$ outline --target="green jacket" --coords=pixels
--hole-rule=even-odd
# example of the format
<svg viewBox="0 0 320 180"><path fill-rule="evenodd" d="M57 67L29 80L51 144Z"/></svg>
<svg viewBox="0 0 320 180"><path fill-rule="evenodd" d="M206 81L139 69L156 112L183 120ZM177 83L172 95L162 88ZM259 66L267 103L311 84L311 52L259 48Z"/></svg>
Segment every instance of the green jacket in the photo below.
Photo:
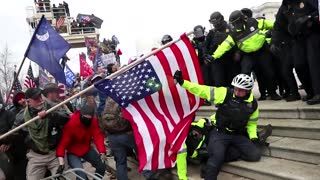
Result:
<svg viewBox="0 0 320 180"><path fill-rule="evenodd" d="M188 157L187 150L187 146L185 142L182 150L178 152L177 157L177 172L179 179L180 180L187 180L187 155ZM198 144L197 148L193 151L192 155L188 155L192 158L197 158L198 154L198 150L203 146L205 138L205 136L203 136L202 141ZM191 126L196 126L200 128L204 128L206 121L205 119L200 119L200 120L193 122L192 122Z"/></svg>
<svg viewBox="0 0 320 180"><path fill-rule="evenodd" d="M38 149L42 152L49 152L48 133L49 125L49 121L47 117L47 116L42 119L37 120L30 123L27 127L31 138L37 148ZM29 109L27 106L24 113L24 118L26 123L27 122L33 118L30 114Z"/></svg>
<svg viewBox="0 0 320 180"><path fill-rule="evenodd" d="M265 34L265 30L267 30L272 29L274 24L273 21L260 19L260 20L251 19L252 23L257 23L256 25L256 29L252 27L254 26L248 27L244 27L246 32L250 30L250 28L253 28L251 32L244 37L238 38L236 38L236 35L231 35L233 34L242 33L242 31L240 30L235 30L235 32L230 35L228 35L226 39L221 43L215 51L212 56L215 60L219 58L228 51L232 49L235 45L242 51L246 53L250 53L255 52L262 48L264 44L266 39Z"/></svg>
<svg viewBox="0 0 320 180"><path fill-rule="evenodd" d="M189 91L191 93L199 97L206 99L207 101L212 102L215 104L222 104L224 101L227 94L227 88L225 87L214 87L203 85L201 85L184 80L182 87ZM257 108L250 116L250 117L247 123L246 129L250 139L257 138L257 123L259 116L259 111ZM244 101L251 102L254 100L254 97L252 93L251 93L249 98ZM213 114L212 119L215 124L215 117Z"/></svg>

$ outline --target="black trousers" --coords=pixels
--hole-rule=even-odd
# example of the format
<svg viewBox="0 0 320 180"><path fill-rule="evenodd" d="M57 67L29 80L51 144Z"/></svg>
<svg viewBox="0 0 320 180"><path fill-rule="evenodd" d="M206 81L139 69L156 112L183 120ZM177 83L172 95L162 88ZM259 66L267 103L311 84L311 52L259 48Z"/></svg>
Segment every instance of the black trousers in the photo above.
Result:
<svg viewBox="0 0 320 180"><path fill-rule="evenodd" d="M285 86L286 93L293 94L298 94L298 87L297 82L293 73L293 69L294 67L292 58L293 56L291 52L292 48L292 46L290 45L288 45L282 48L282 52L278 58L279 62L281 62L281 70L282 76L284 80L285 84L284 86Z"/></svg>
<svg viewBox="0 0 320 180"><path fill-rule="evenodd" d="M210 64L207 65L203 63L202 65L201 63L201 69L204 82L204 84L209 86L213 85L213 76L211 72L211 68Z"/></svg>
<svg viewBox="0 0 320 180"><path fill-rule="evenodd" d="M318 32L312 32L312 33L307 36L307 37L296 40L293 43L292 51L294 66L298 76L305 89L306 93L312 95L320 95L320 70L319 72L320 66L320 33Z"/></svg>
<svg viewBox="0 0 320 180"><path fill-rule="evenodd" d="M259 80L260 78L260 83L262 82L266 82L266 87L270 95L271 94L275 94L276 92L276 83L275 72L272 65L272 57L267 44L265 44L261 49L256 52L243 54L243 56L241 60L241 73L250 75L253 70L257 76L258 82L259 84Z"/></svg>
<svg viewBox="0 0 320 180"><path fill-rule="evenodd" d="M240 63L233 60L232 54L228 53L216 60L213 60L215 61L211 63L214 80L214 86L219 87L224 86L222 87L227 87L231 86L231 83L233 79L236 75L240 73Z"/></svg>
<svg viewBox="0 0 320 180"><path fill-rule="evenodd" d="M216 180L222 165L226 160L226 155L230 159L237 159L239 158L246 161L259 161L261 156L261 152L246 136L242 135L230 135L220 132L216 130L211 130L208 148L209 158L207 162L207 166L205 180ZM235 148L233 151L229 151L232 146ZM226 152L231 153L227 155Z"/></svg>

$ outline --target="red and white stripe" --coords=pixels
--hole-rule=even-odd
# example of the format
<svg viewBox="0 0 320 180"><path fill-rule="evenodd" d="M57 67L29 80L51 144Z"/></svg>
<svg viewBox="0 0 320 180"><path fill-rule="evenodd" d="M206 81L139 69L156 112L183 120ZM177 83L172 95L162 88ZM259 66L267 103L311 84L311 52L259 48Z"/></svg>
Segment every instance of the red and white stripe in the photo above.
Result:
<svg viewBox="0 0 320 180"><path fill-rule="evenodd" d="M25 78L24 85L27 89L28 88L36 87L36 85L33 79L31 78L29 78L31 77L27 74Z"/></svg>
<svg viewBox="0 0 320 180"><path fill-rule="evenodd" d="M66 86L64 84L60 83L58 84L59 92L59 96L61 99L65 99L66 95Z"/></svg>
<svg viewBox="0 0 320 180"><path fill-rule="evenodd" d="M148 59L154 68L162 84L163 89L145 98L130 104L127 108L123 109L123 116L130 121L134 131L134 135L137 145L140 165L139 170L153 170L174 167L177 153L180 150L187 136L190 125L194 118L196 111L204 101L191 94L174 82L173 75L176 70L181 70L185 79L195 83L203 84L202 76L198 59L194 49L188 38L184 34L178 42L152 56Z"/></svg>
<svg viewBox="0 0 320 180"><path fill-rule="evenodd" d="M64 24L65 18L64 17L60 17L58 21L56 23L56 28L58 29Z"/></svg>

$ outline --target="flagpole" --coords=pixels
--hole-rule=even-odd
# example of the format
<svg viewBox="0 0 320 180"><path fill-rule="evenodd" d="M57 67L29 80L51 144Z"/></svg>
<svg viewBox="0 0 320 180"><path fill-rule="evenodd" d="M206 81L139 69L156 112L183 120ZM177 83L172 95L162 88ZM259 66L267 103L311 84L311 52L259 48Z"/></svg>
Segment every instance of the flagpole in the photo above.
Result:
<svg viewBox="0 0 320 180"><path fill-rule="evenodd" d="M7 104L8 101L10 97L11 92L13 88L14 84L18 78L20 72L25 61L26 57L24 57L21 64L20 65L19 70L18 68L18 72L16 72L16 77L15 75L14 80L12 84L9 92L8 93L5 104Z"/></svg>
<svg viewBox="0 0 320 180"><path fill-rule="evenodd" d="M176 39L178 40L172 41L164 45L157 49L152 51L146 55L137 60L125 67L120 69L114 73L109 75L104 79L110 79L121 74L126 71L140 63L149 57L160 51L181 40L181 38ZM61 106L79 96L93 89L94 88L94 84L90 86L76 94L72 96L58 104L46 111L47 114L52 112L59 108ZM39 119L39 116L37 116L28 121L0 136L0 140L17 131L31 123ZM192 31L186 34L188 36L194 32Z"/></svg>
<svg viewBox="0 0 320 180"><path fill-rule="evenodd" d="M39 22L39 23L36 28L33 34L28 46L23 59L21 64L20 65L20 66L17 73L16 72L16 77L14 77L14 80L11 86L10 90L8 94L8 98L6 100L6 105L8 101L12 90L13 88L13 86L18 77L24 63L30 48L30 44L31 45L34 38L36 34L37 33L41 23L43 21L44 17L44 16L43 14Z"/></svg>

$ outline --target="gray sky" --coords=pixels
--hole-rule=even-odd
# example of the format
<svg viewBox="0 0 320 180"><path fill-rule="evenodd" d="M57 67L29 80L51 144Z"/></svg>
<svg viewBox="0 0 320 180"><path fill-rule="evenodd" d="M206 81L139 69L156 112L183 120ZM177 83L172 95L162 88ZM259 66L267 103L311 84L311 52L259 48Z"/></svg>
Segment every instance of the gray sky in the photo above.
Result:
<svg viewBox="0 0 320 180"><path fill-rule="evenodd" d="M135 44L137 39L153 39L158 38L165 34L170 34L175 38L180 36L184 32L191 31L194 26L199 24L205 26L207 30L210 29L208 20L210 15L213 11L219 11L228 19L229 14L234 10L246 7L251 7L263 4L267 0L200 0L196 1L176 0L160 0L156 1L152 0L110 0L106 1L98 0L65 0L69 5L71 16L76 17L77 13L90 14L94 14L104 20L102 27L100 30L101 38L111 38L112 35L116 35L120 42L120 47L124 55L121 57L124 63L128 58L136 55L136 49ZM33 6L33 0L10 0L2 3L0 7L0 16L2 20L2 26L0 30L0 44L1 50L6 43L12 53L11 59L13 63L19 65L22 59L31 37L26 19L26 6ZM78 72L79 62L77 54L84 50L78 49L73 49L68 52L68 56L72 59L69 64L74 71ZM58 4L63 0L52 0L52 3ZM269 0L272 2L278 2L282 0ZM28 67L25 63L24 67Z"/></svg>

